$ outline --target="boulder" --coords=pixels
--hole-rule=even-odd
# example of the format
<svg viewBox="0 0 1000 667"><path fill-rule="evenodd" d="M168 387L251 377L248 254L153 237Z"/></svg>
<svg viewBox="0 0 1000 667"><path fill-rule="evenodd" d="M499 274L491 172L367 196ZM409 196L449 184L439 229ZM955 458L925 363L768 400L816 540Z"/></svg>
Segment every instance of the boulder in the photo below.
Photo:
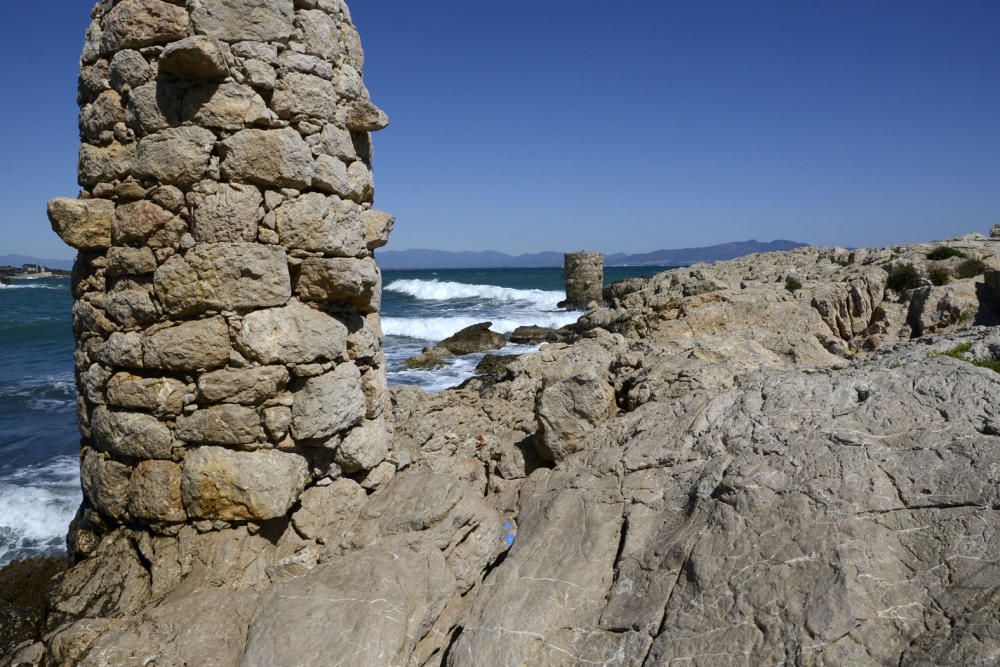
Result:
<svg viewBox="0 0 1000 667"><path fill-rule="evenodd" d="M215 369L228 364L231 351L228 326L223 318L215 317L208 319L189 322L149 332L142 339L142 367L152 370L162 370L184 372ZM129 360L134 353L133 341L120 340L125 345Z"/></svg>
<svg viewBox="0 0 1000 667"><path fill-rule="evenodd" d="M347 434L337 448L335 456L336 463L341 466L345 473L352 474L362 471L371 470L384 461L388 453L389 436L387 427L383 418L373 420L366 420Z"/></svg>
<svg viewBox="0 0 1000 667"><path fill-rule="evenodd" d="M197 245L185 255L173 257L156 271L154 281L156 296L170 315L191 316L210 310L246 310L284 305L290 297L291 291L286 255L283 249L251 243L203 243Z"/></svg>
<svg viewBox="0 0 1000 667"><path fill-rule="evenodd" d="M215 135L208 129L197 127L180 127L166 129L145 137L138 142L132 173L138 178L155 181L161 184L175 185L182 188L190 187L203 178L208 170L216 140Z"/></svg>
<svg viewBox="0 0 1000 667"><path fill-rule="evenodd" d="M293 0L192 0L189 4L193 26L196 33L213 37L228 42L253 41L265 42L274 41L285 41L292 34L294 13Z"/></svg>
<svg viewBox="0 0 1000 667"><path fill-rule="evenodd" d="M139 413L111 411L101 405L94 410L91 422L92 433L95 445L100 449L116 456L143 459L155 459L170 460L176 456L174 439L169 428L153 416Z"/></svg>
<svg viewBox="0 0 1000 667"><path fill-rule="evenodd" d="M274 188L293 188L304 189L311 185L315 168L312 153L297 131L290 128L275 130L248 129L238 132L221 143L222 163L222 174L224 178L232 181L253 183Z"/></svg>
<svg viewBox="0 0 1000 667"><path fill-rule="evenodd" d="M362 216L365 223L366 231L366 242L367 248L371 251L385 246L394 227L396 221L395 217L387 213L376 210L365 210Z"/></svg>
<svg viewBox="0 0 1000 667"><path fill-rule="evenodd" d="M587 435L616 414L618 410L613 389L606 381L600 378L592 371L585 371L544 388L539 396L537 411L542 447L540 453L544 459L559 462L571 454L585 447Z"/></svg>
<svg viewBox="0 0 1000 667"><path fill-rule="evenodd" d="M228 75L229 71L223 46L217 39L200 35L196 35L170 44L164 50L159 59L159 70L186 79L220 79Z"/></svg>
<svg viewBox="0 0 1000 667"><path fill-rule="evenodd" d="M363 313L378 312L381 299L381 276L374 259L310 258L303 261L295 287L295 292L302 300L329 304L335 307L339 305L355 308Z"/></svg>
<svg viewBox="0 0 1000 667"><path fill-rule="evenodd" d="M101 452L87 449L83 452L80 470L82 487L87 500L97 509L108 516L118 519L124 518L129 498L130 468L111 459Z"/></svg>
<svg viewBox="0 0 1000 667"><path fill-rule="evenodd" d="M331 361L341 356L346 349L348 330L339 320L294 300L284 307L257 311L249 314L244 319L242 329L236 342L243 353L263 364L289 363L298 365Z"/></svg>
<svg viewBox="0 0 1000 667"><path fill-rule="evenodd" d="M276 209L277 228L282 245L288 248L319 252L329 256L346 257L360 257L368 254L365 242L366 230L361 208L337 197L326 196L320 193L308 193L298 198L284 203Z"/></svg>
<svg viewBox="0 0 1000 667"><path fill-rule="evenodd" d="M306 460L299 455L270 450L251 452L238 452L216 447L200 447L188 453L183 463L182 494L187 512L192 517L233 521L261 521L284 516L299 498L309 478Z"/></svg>
<svg viewBox="0 0 1000 667"><path fill-rule="evenodd" d="M438 343L437 348L446 350L452 354L463 355L489 351L503 348L508 343L503 335L490 331L493 322L484 322L467 327Z"/></svg>
<svg viewBox="0 0 1000 667"><path fill-rule="evenodd" d="M197 410L177 419L176 437L190 444L209 445L237 446L254 444L261 439L261 421L255 409L238 405L219 405Z"/></svg>
<svg viewBox="0 0 1000 667"><path fill-rule="evenodd" d="M519 326L510 336L510 342L517 344L532 345L543 343L563 342L565 335L561 332L551 328L535 326Z"/></svg>
<svg viewBox="0 0 1000 667"><path fill-rule="evenodd" d="M301 389L295 392L292 413L291 435L297 440L323 439L346 431L362 422L366 412L366 401L360 385L361 376L356 364L344 362L331 372L308 380Z"/></svg>
<svg viewBox="0 0 1000 667"><path fill-rule="evenodd" d="M300 508L293 516L292 520L296 530L305 538L332 543L338 542L345 530L347 522L355 516L367 500L367 495L362 487L355 481L341 477L328 486L314 487L304 492L300 499Z"/></svg>
<svg viewBox="0 0 1000 667"><path fill-rule="evenodd" d="M186 36L189 28L189 17L184 7L159 0L121 0L101 20L101 53L111 54L122 49L132 49L164 43L180 39Z"/></svg>
<svg viewBox="0 0 1000 667"><path fill-rule="evenodd" d="M90 199L86 200L59 198L48 202L48 216L53 229L65 243L79 250L88 251L103 251L111 245L111 231L114 218L115 207L113 201L101 199Z"/></svg>
<svg viewBox="0 0 1000 667"><path fill-rule="evenodd" d="M915 335L920 336L958 325L972 325L976 320L981 308L977 287L982 283L982 279L958 281L944 286L919 288L912 293L907 321L913 329Z"/></svg>
<svg viewBox="0 0 1000 667"><path fill-rule="evenodd" d="M148 82L150 77L150 69L149 64L139 51L129 49L116 52L111 59L109 72L110 84L115 90L121 92L126 88L133 90Z"/></svg>

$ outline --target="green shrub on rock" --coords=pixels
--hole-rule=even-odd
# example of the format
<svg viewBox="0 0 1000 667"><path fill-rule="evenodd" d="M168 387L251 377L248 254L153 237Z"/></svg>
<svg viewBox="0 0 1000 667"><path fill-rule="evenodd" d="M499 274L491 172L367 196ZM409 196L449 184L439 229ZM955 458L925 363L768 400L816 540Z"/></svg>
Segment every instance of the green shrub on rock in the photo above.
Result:
<svg viewBox="0 0 1000 667"><path fill-rule="evenodd" d="M887 282L887 286L891 289L897 292L901 292L921 287L922 279L920 272L913 265L905 264L897 267L890 272Z"/></svg>
<svg viewBox="0 0 1000 667"><path fill-rule="evenodd" d="M949 284L951 277L949 272L947 269L939 268L930 270L929 277L932 283L936 286L943 286Z"/></svg>
<svg viewBox="0 0 1000 667"><path fill-rule="evenodd" d="M940 246L931 251L926 254L927 259L936 261L945 260L955 257L965 258L966 257L965 253L957 249L947 246Z"/></svg>
<svg viewBox="0 0 1000 667"><path fill-rule="evenodd" d="M988 267L986 265L982 260L976 259L968 259L960 264L956 270L956 274L959 278L966 279L975 277L983 274Z"/></svg>

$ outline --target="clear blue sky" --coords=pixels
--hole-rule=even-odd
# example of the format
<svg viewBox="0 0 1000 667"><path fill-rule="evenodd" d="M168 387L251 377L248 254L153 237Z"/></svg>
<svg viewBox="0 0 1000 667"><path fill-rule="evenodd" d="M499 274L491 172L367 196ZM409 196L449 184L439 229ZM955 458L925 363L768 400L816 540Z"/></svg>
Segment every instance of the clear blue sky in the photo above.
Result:
<svg viewBox="0 0 1000 667"><path fill-rule="evenodd" d="M1000 219L1000 5L997 0L657 0L510 0L355 0L351 6L369 55L366 79L377 103L389 112L393 126L376 136L377 204L400 217L391 248L492 249L515 252L587 248L629 252L749 239L785 238L826 245L866 245L930 239L986 229ZM0 252L61 258L71 255L49 231L43 208L48 197L75 193L75 76L90 0L4 3L0 78L5 101L0 106Z"/></svg>

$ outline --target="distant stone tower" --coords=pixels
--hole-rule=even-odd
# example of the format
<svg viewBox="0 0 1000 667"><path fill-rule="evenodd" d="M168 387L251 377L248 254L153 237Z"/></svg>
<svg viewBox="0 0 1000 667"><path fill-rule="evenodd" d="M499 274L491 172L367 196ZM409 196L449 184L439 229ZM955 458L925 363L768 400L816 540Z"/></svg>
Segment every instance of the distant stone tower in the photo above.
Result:
<svg viewBox="0 0 1000 667"><path fill-rule="evenodd" d="M564 270L567 298L563 305L568 308L575 309L585 309L591 301L601 303L603 299L604 275L604 254L598 253L579 252L565 255L564 262Z"/></svg>
<svg viewBox="0 0 1000 667"><path fill-rule="evenodd" d="M71 546L81 557L92 551L102 533L122 524L170 534L189 521L213 528L285 517L306 488L333 474L364 475L387 459L386 380L379 313L381 279L372 252L385 244L394 219L373 209L370 132L385 128L389 119L371 101L362 80L363 50L343 0L107 0L96 5L84 48L80 78L80 199L55 199L48 207L54 230L79 252L73 278L76 363L84 504L71 532Z"/></svg>

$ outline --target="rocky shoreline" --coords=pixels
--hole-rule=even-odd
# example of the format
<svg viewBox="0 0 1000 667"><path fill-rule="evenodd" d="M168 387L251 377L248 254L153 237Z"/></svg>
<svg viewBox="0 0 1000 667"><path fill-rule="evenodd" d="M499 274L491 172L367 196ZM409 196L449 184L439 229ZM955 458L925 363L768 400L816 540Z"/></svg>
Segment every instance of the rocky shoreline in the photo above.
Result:
<svg viewBox="0 0 1000 667"><path fill-rule="evenodd" d="M484 377L436 395L408 387L392 390L391 469L375 493L346 476L306 492L287 521L248 524L216 530L188 526L172 537L122 527L103 540L93 555L54 581L43 642L24 645L10 664L205 664L232 665L323 664L334 654L345 664L451 665L692 664L910 665L987 664L1000 648L998 537L1000 498L1000 419L993 398L1000 387L1000 338L993 327L997 300L992 267L1000 267L1000 242L973 235L942 243L853 252L810 248L676 270L611 286L608 305L590 309L575 328L576 342L551 344L507 364L502 378ZM939 261L926 257L946 246L981 262L988 275L930 284ZM913 266L918 281L897 292L886 285L902 266Z"/></svg>

